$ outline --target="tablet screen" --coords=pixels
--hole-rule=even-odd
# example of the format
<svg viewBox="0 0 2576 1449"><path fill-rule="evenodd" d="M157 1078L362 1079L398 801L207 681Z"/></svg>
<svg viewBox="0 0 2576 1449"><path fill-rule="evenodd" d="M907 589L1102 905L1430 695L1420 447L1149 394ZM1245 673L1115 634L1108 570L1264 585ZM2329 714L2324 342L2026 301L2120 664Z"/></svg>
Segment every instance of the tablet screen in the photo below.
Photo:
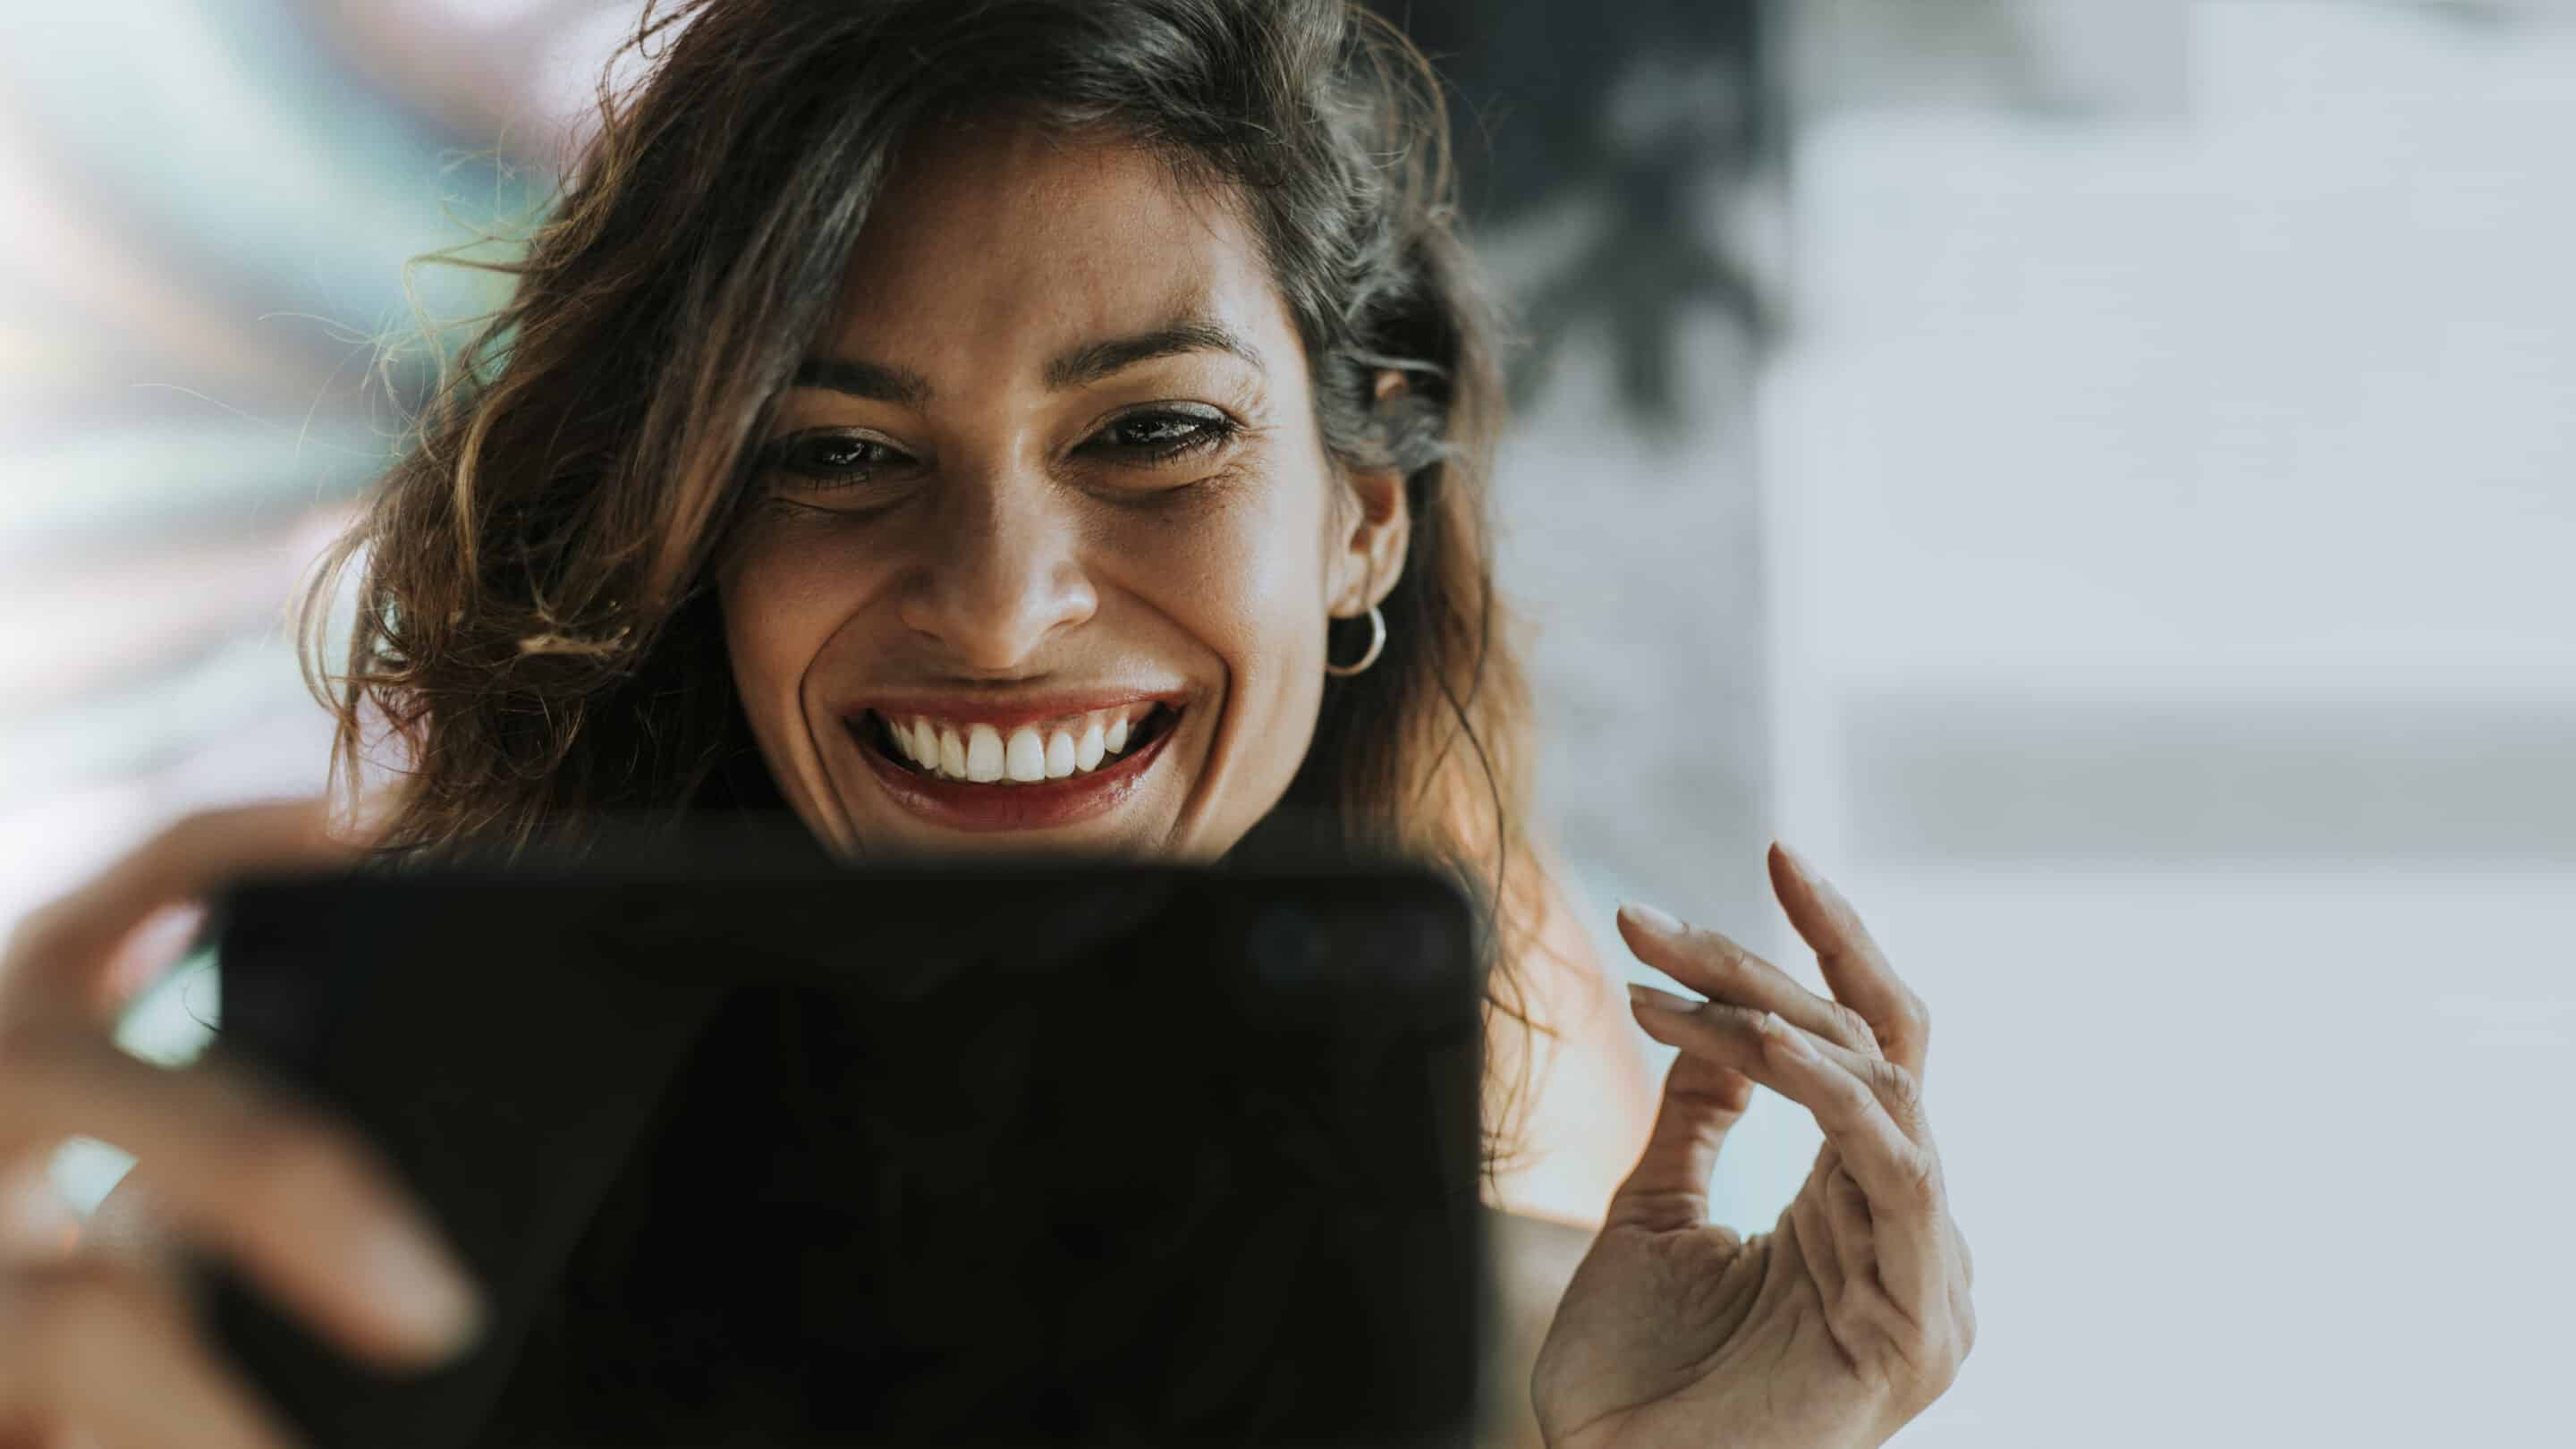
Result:
<svg viewBox="0 0 2576 1449"><path fill-rule="evenodd" d="M1375 1444L1459 1442L1473 1413L1483 1255L1476 1189L1479 993L1463 903L1428 876L1056 867L740 879L425 878L270 885L235 900L225 939L222 1044L337 1104L369 1129L438 1212L496 1297L495 1333L460 1365L415 1379L378 1378L346 1364L225 1281L218 1331L319 1444L524 1446L894 1444Z"/></svg>

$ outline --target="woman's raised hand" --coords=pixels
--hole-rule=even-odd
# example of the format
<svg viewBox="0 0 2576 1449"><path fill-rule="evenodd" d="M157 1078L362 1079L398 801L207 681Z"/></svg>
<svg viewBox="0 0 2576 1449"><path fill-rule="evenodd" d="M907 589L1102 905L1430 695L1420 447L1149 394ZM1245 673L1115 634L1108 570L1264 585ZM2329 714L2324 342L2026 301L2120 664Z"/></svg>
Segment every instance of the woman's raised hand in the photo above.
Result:
<svg viewBox="0 0 2576 1449"><path fill-rule="evenodd" d="M1648 1147L1609 1204L1604 1224L1567 1288L1535 1369L1533 1394L1542 1433L1558 1449L1755 1445L1785 1449L1880 1444L1948 1388L1972 1345L1971 1262L1950 1210L1921 1092L1929 1026L1922 1003L1901 983L1842 896L1776 845L1768 861L1775 891L1796 931L1817 952L1830 1000L1722 936L1632 906L1621 913L1621 932L1637 956L1707 998L1704 1002L1635 987L1635 1015L1650 1036L1679 1048ZM1813 1170L1771 1233L1748 1239L1707 1221L1707 1187L1720 1144L1760 1084L1808 1108L1825 1133Z"/></svg>
<svg viewBox="0 0 2576 1449"><path fill-rule="evenodd" d="M148 1192L156 1228L227 1254L257 1286L355 1355L390 1367L440 1362L472 1341L480 1306L453 1257L374 1150L343 1123L210 1061L171 1071L126 1055L110 1035L119 993L112 976L121 947L147 919L244 875L344 865L353 848L334 839L321 801L207 812L181 821L77 891L28 917L0 955L0 1177L30 1173L68 1136L94 1137L135 1155L131 1178ZM93 1233L71 1250L24 1242L0 1245L0 1446L115 1445L239 1449L293 1442L280 1420L202 1343L168 1243Z"/></svg>

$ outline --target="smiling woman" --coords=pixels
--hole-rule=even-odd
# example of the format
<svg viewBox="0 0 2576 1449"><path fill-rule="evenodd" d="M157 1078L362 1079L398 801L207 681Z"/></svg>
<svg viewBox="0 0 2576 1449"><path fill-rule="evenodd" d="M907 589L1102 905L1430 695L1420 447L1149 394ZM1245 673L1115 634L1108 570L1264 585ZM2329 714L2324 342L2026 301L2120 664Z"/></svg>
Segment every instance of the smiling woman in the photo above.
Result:
<svg viewBox="0 0 2576 1449"><path fill-rule="evenodd" d="M649 16L635 51L649 61L513 272L517 292L476 337L312 595L357 571L358 629L328 690L343 780L390 734L397 780L368 844L394 866L591 839L613 813L667 819L781 807L843 859L1044 851L1211 860L1310 832L1446 867L1486 914L1495 1073L1488 1160L1507 1157L1532 1004L1604 1060L1631 1047L1526 826L1527 695L1487 557L1483 492L1500 412L1490 316L1459 235L1437 82L1403 37L1345 0L701 0ZM1554 1443L1875 1444L1943 1390L1968 1345L1967 1268L1920 1103L1926 1019L1840 895L1779 851L1773 889L1824 968L1830 1000L1719 936L1640 911L1621 923L1634 952L1710 999L1641 999L1645 1030L1681 1051L1649 1135L1642 1092L1558 1110L1559 1132L1592 1148L1599 1231L1501 1233L1518 1418ZM470 1306L367 1155L216 1073L139 1075L84 1025L134 917L239 873L331 859L310 813L266 811L189 822L23 932L0 978L5 1126L34 1141L75 1132L146 1144L98 1221L100 1242L148 1240L158 1218L226 1239L381 1359L454 1348ZM114 1406L167 1404L175 1422L244 1423L160 1295L100 1270L0 1285L0 1424L97 1423L121 1443L154 1440ZM1812 1111L1828 1145L1774 1233L1748 1240L1705 1221L1711 1156L1759 1083ZM92 1353L105 1324L160 1345L166 1391L136 1392L131 1355Z"/></svg>
<svg viewBox="0 0 2576 1449"><path fill-rule="evenodd" d="M962 845L961 831L1016 849L1056 845L1221 856L1277 805L1303 762L1325 691L1324 621L1378 609L1399 577L1409 511L1399 470L1348 467L1326 453L1296 321L1271 278L1251 223L1228 193L1183 185L1157 157L1118 137L1068 139L1028 126L974 125L929 138L897 161L849 264L842 298L775 415L753 506L718 573L726 643L751 728L790 802L853 856Z"/></svg>
<svg viewBox="0 0 2576 1449"><path fill-rule="evenodd" d="M1384 25L1341 5L859 5L826 11L709 2L662 14L638 39L648 81L607 112L596 148L519 269L520 291L472 350L336 566L366 558L361 630L337 682L344 767L380 714L404 758L404 796L382 843L418 857L472 842L581 836L604 810L680 811L782 801L842 853L1051 846L1220 857L1282 809L1333 820L1337 835L1448 861L1527 939L1547 894L1522 845L1527 694L1488 574L1480 501L1498 410L1486 307L1456 233L1438 88L1415 52ZM1385 640L1370 669L1327 683L1328 625L1338 619L1344 664ZM1509 952L1497 1001L1517 1010Z"/></svg>

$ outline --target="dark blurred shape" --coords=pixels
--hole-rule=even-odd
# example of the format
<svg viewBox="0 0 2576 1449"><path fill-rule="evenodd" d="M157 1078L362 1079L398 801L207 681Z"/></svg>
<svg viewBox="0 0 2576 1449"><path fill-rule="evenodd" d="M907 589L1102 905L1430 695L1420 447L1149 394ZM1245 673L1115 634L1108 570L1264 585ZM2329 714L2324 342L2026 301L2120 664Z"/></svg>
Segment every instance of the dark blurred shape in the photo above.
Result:
<svg viewBox="0 0 2576 1449"><path fill-rule="evenodd" d="M1585 327L1606 330L1621 395L1640 423L1666 433L1710 410L1689 406L1695 391L1678 358L1682 322L1693 308L1716 310L1758 343L1772 332L1770 310L1742 258L1732 255L1712 224L1718 196L1745 184L1761 164L1776 132L1762 63L1764 28L1756 0L1618 0L1614 3L1495 4L1488 0L1380 0L1374 8L1407 30L1449 81L1466 208L1481 232L1509 228L1570 202L1597 209L1601 230L1577 255L1525 288L1518 298L1529 345L1511 360L1514 401L1525 405L1534 397L1569 337Z"/></svg>
<svg viewBox="0 0 2576 1449"><path fill-rule="evenodd" d="M1477 1183L1482 996L1465 902L1434 876L1312 865L1305 873L1052 864L814 870L733 837L723 858L678 870L664 841L612 872L465 873L274 884L241 891L225 907L223 1052L243 1058L346 1113L410 1179L491 1294L495 1329L459 1364L402 1380L358 1370L220 1274L214 1312L226 1348L321 1446L594 1449L723 1445L1425 1445L1466 1443L1477 1402L1483 1251Z"/></svg>

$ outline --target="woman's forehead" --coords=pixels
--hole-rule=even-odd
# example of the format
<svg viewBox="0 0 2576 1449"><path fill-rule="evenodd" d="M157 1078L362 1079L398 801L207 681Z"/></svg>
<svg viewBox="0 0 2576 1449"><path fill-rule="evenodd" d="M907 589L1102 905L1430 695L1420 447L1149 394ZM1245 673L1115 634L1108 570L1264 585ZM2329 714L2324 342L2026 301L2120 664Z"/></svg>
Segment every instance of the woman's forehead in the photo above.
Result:
<svg viewBox="0 0 2576 1449"><path fill-rule="evenodd" d="M1216 348L1276 365L1296 334L1250 228L1224 192L1182 185L1159 157L1132 144L1014 127L941 137L906 151L880 193L851 260L841 299L817 349L820 354L873 358L936 378L947 369L1009 369L1060 377L1069 354L1086 347L1195 326L1240 342L1241 348Z"/></svg>

